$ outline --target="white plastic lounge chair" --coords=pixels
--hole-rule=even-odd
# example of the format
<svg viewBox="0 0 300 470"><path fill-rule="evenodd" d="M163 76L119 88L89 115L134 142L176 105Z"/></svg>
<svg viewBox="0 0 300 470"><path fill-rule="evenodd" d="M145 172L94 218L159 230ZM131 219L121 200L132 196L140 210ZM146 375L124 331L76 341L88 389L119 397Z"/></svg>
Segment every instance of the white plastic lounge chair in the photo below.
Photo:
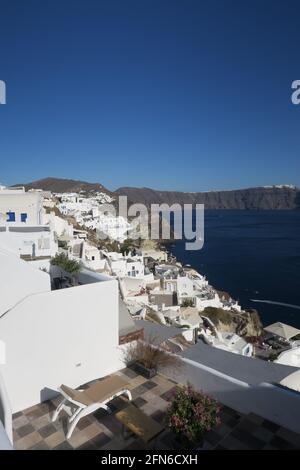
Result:
<svg viewBox="0 0 300 470"><path fill-rule="evenodd" d="M90 414L101 408L109 412L109 408L107 405L111 400L123 394L127 395L128 398L131 402L132 398L130 391L127 389L128 383L117 376L108 377L91 385L90 387L84 390L76 390L64 385L60 386L59 390L64 397L63 401L58 406L52 418L52 422L56 420L60 412L63 410L69 415L69 423L68 432L66 438L70 438L78 422L81 418Z"/></svg>

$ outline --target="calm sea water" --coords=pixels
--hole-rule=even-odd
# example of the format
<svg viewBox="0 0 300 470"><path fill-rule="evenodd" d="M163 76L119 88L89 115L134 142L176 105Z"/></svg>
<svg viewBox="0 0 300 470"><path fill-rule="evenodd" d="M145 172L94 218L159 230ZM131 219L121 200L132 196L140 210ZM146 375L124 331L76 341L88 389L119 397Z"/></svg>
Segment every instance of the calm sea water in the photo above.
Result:
<svg viewBox="0 0 300 470"><path fill-rule="evenodd" d="M205 236L204 247L198 251L185 251L184 241L179 241L167 248L184 264L189 264L201 273L206 275L209 281L214 287L229 292L233 298L238 299L243 308L256 308L259 312L264 325L277 321L281 321L300 328L300 211L205 211ZM254 302L253 300L261 300L269 302Z"/></svg>

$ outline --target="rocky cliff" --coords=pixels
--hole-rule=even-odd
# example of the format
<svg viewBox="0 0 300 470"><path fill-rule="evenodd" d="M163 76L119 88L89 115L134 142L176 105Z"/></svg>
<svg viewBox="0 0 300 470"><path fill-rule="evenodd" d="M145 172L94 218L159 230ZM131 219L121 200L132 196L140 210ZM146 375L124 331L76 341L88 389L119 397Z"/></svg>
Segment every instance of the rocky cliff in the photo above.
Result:
<svg viewBox="0 0 300 470"><path fill-rule="evenodd" d="M257 310L249 310L242 313L238 313L217 308L207 307L202 313L203 315L208 317L214 324L219 331L224 332L233 332L241 336L246 337L255 337L259 336L262 332L262 324L259 316Z"/></svg>
<svg viewBox="0 0 300 470"><path fill-rule="evenodd" d="M253 210L280 209L300 209L300 190L293 186L283 185L281 186L260 187L236 190L221 191L199 192L189 193L191 192L161 191L145 188L133 188L127 187L119 188L116 193L127 196L132 201L149 205L155 203L159 204L164 203L171 205L176 203L183 204L190 204L203 203L206 209L230 209Z"/></svg>

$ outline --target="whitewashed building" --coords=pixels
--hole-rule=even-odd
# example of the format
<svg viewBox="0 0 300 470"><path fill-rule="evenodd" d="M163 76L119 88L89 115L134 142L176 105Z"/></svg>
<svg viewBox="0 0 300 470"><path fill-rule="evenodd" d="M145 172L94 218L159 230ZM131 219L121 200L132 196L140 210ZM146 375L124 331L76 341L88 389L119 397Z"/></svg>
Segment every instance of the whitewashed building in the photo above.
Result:
<svg viewBox="0 0 300 470"><path fill-rule="evenodd" d="M24 187L8 188L2 186L0 189L0 243L11 249L20 255L29 257L31 259L39 257L47 257L54 256L57 251L57 243L54 237L54 233L49 224L45 219L45 211L43 207L43 194L39 191L33 191L25 192Z"/></svg>

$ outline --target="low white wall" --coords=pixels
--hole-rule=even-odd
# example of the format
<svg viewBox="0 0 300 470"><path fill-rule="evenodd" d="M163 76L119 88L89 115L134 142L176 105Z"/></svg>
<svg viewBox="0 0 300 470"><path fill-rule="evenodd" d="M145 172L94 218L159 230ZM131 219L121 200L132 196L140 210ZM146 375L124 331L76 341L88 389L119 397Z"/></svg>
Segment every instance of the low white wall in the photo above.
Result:
<svg viewBox="0 0 300 470"><path fill-rule="evenodd" d="M202 391L215 398L222 403L242 413L247 414L251 412L287 428L297 433L300 433L300 393L287 390L272 384L262 383L254 386L224 374L211 368L182 357L182 367L174 369L163 370L163 373L170 378L181 384L191 383L195 388Z"/></svg>
<svg viewBox="0 0 300 470"><path fill-rule="evenodd" d="M37 269L42 270L48 273L50 272L50 258L45 258L47 259L42 259L26 261L27 264Z"/></svg>
<svg viewBox="0 0 300 470"><path fill-rule="evenodd" d="M41 292L49 292L51 287L50 282L50 275L35 268L15 255L8 255L4 253L0 253L0 284L1 288L0 305L0 316L4 314L12 308L13 308L26 297ZM13 329L15 330L19 325L14 325ZM1 337L1 325L0 327L0 339Z"/></svg>
<svg viewBox="0 0 300 470"><path fill-rule="evenodd" d="M106 375L120 369L120 352L118 346L118 285L116 280L104 281L35 295L27 298L9 313L0 319L0 339L6 343L6 363L1 369L11 403L13 412L19 411L49 398L55 394L58 387L63 383L76 387L86 382Z"/></svg>
<svg viewBox="0 0 300 470"><path fill-rule="evenodd" d="M7 391L7 390L2 376L0 372L0 450L7 448L7 440L9 440L11 444L13 441L12 417L11 403L10 402Z"/></svg>
<svg viewBox="0 0 300 470"><path fill-rule="evenodd" d="M8 437L8 436L1 422L0 423L0 450L13 450L12 444Z"/></svg>
<svg viewBox="0 0 300 470"><path fill-rule="evenodd" d="M27 255L36 257L41 256L54 256L57 251L57 245L54 241L53 234L47 230L35 232L36 231L25 231L29 226L24 226L24 231L17 232L11 231L14 227L11 227L10 231L0 232L0 243L12 249L16 253L23 255ZM33 228L42 228L39 226L34 226Z"/></svg>

